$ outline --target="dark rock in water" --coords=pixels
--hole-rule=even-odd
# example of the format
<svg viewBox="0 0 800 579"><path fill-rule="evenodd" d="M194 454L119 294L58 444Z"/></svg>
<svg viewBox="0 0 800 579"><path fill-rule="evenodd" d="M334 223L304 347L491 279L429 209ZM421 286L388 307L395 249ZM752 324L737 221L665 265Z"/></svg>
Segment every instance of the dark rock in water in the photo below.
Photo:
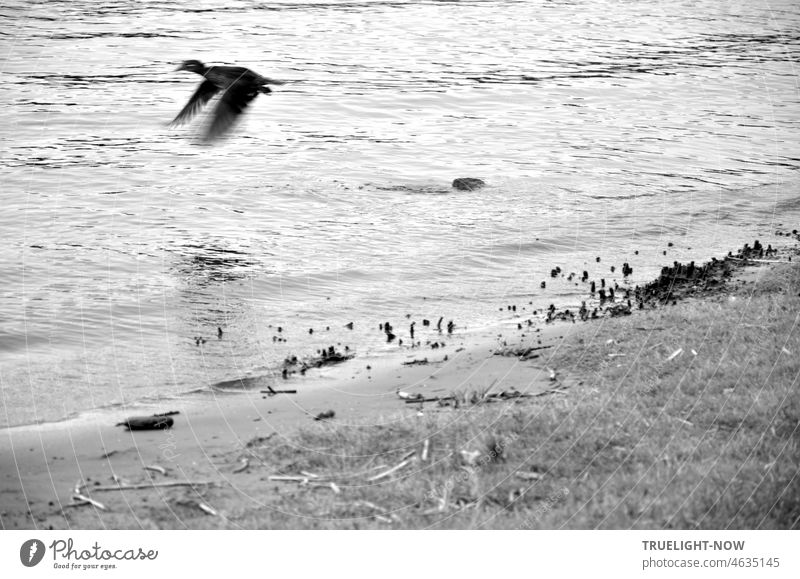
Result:
<svg viewBox="0 0 800 579"><path fill-rule="evenodd" d="M171 417L164 415L152 415L154 416L138 417L133 417L115 425L118 426L123 426L130 430L150 430L167 429L172 427L174 423L173 419Z"/></svg>
<svg viewBox="0 0 800 579"><path fill-rule="evenodd" d="M478 189L486 185L483 180L476 178L456 178L452 183L452 187L458 190L466 191L470 191Z"/></svg>

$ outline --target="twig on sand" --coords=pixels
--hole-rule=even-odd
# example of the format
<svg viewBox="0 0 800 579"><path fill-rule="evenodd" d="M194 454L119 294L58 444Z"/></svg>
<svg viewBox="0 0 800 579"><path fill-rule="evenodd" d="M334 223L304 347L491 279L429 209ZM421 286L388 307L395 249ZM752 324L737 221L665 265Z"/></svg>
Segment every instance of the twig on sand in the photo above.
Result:
<svg viewBox="0 0 800 579"><path fill-rule="evenodd" d="M107 509L105 505L87 496L80 493L73 494L73 499L81 502L73 506L79 506L83 504L90 504L95 507L101 510L106 511Z"/></svg>
<svg viewBox="0 0 800 579"><path fill-rule="evenodd" d="M380 464L359 472L349 473L339 473L324 475L322 475L322 478L327 479L351 479L360 477L380 469L385 469L388 465Z"/></svg>
<svg viewBox="0 0 800 579"><path fill-rule="evenodd" d="M543 475L539 472L533 471L518 471L514 473L516 477L526 481L536 481L541 479Z"/></svg>
<svg viewBox="0 0 800 579"><path fill-rule="evenodd" d="M740 258L729 256L726 259L730 260L742 262L765 263L786 263L786 260L766 260L762 259Z"/></svg>
<svg viewBox="0 0 800 579"><path fill-rule="evenodd" d="M393 467L374 476L367 479L367 482L373 482L384 478L401 469L414 461L414 458L409 458L402 461Z"/></svg>
<svg viewBox="0 0 800 579"><path fill-rule="evenodd" d="M212 516L218 516L218 512L210 506L204 503L198 501L197 506L199 508L208 514Z"/></svg>
<svg viewBox="0 0 800 579"><path fill-rule="evenodd" d="M166 476L167 472L165 468L158 465L145 465L143 469L156 472L158 472L163 475Z"/></svg>
<svg viewBox="0 0 800 579"><path fill-rule="evenodd" d="M265 394L271 396L279 394L296 394L298 390L294 389L276 390L271 387L272 386L267 386L268 390L261 390L260 393Z"/></svg>
<svg viewBox="0 0 800 579"><path fill-rule="evenodd" d="M374 511L378 511L385 514L373 513L371 516L376 520L383 523L390 524L399 520L396 514L390 513L386 509L368 501L361 500L354 502L354 506L364 506Z"/></svg>
<svg viewBox="0 0 800 579"><path fill-rule="evenodd" d="M250 465L249 459L245 457L240 460L240 465L232 471L235 474L241 472L242 472L248 469Z"/></svg>
<svg viewBox="0 0 800 579"><path fill-rule="evenodd" d="M278 475L275 475L268 477L268 480L276 482L291 482L308 483L309 478L305 476L290 476Z"/></svg>
<svg viewBox="0 0 800 579"><path fill-rule="evenodd" d="M454 400L454 396L435 397L425 398L418 394L419 397L408 398L404 399L406 404L413 404L417 403L419 404L427 402L432 402L449 401Z"/></svg>
<svg viewBox="0 0 800 579"><path fill-rule="evenodd" d="M665 360L668 362L672 360L678 356L683 352L683 348L680 348L676 350Z"/></svg>
<svg viewBox="0 0 800 579"><path fill-rule="evenodd" d="M553 394L564 394L567 389L563 387L556 387L539 392L535 394L529 396L536 397L540 397Z"/></svg>
<svg viewBox="0 0 800 579"><path fill-rule="evenodd" d="M421 455L421 459L423 462L428 460L430 441L429 439L425 439Z"/></svg>
<svg viewBox="0 0 800 579"><path fill-rule="evenodd" d="M135 484L129 485L101 486L93 487L92 492L111 491L135 490L166 487L189 486L207 486L217 484L210 481L199 481L195 482L189 481L170 481L172 482L150 483Z"/></svg>

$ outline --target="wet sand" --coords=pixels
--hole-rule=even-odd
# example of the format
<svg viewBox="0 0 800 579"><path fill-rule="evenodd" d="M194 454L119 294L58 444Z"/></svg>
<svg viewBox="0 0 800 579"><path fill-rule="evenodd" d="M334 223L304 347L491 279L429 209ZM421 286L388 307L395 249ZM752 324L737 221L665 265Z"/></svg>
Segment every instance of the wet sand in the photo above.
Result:
<svg viewBox="0 0 800 579"><path fill-rule="evenodd" d="M248 442L259 437L281 436L312 423L317 413L334 410L334 422L357 426L384 424L426 411L432 404L408 404L396 394L398 390L431 398L492 387L492 392L515 390L533 394L553 387L546 365L547 352L554 349L575 324L558 324L519 333L516 319L504 329L450 337L443 348L406 350L376 360L355 359L284 380L279 388L296 389L298 394L265 395L257 389L244 392L201 395L155 405L101 412L64 422L6 429L0 434L1 514L2 528L147 528L152 509L173 512L175 496L185 492L188 487L171 487L124 491L95 491L91 489L119 484L142 484L186 481L215 483L237 492L242 488L242 477L231 478L241 466L237 459ZM114 424L128 417L177 410L171 430L129 431ZM81 480L86 484L81 493L101 502L108 510L102 511L89 506L68 507ZM516 356L494 355L499 349L543 347L540 357L521 360ZM429 363L412 363L426 359Z"/></svg>

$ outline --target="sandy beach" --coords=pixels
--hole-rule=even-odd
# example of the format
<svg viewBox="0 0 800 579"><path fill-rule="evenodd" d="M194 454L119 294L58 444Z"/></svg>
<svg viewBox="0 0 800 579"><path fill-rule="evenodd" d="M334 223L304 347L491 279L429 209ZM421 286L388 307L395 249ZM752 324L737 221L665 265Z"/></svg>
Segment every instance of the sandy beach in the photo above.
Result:
<svg viewBox="0 0 800 579"><path fill-rule="evenodd" d="M107 410L64 422L5 429L0 437L0 455L2 475L2 521L5 528L55 528L156 525L145 512L157 511L157 520L175 509L170 503L186 489L102 494L91 494L108 506L109 512L63 507L72 503L75 486L83 480L87 489L115 484L114 477L131 484L188 481L205 481L241 490L249 476L231 476L247 443L257 438L289 436L294 430L314 424L313 416L334 409L336 422L363 428L394 422L419 413L420 404L405 404L396 391L407 391L432 397L493 386L496 391L515 389L527 393L536 393L551 387L548 370L533 362L520 362L516 357L494 355L504 339L496 334L454 335L443 348L408 351L372 360L354 360L285 380L286 388L297 389L297 394L265 395L257 388L245 392L209 394L130 410ZM128 431L114 424L132 415L144 415L177 410L174 427L168 430ZM573 328L566 325L512 336L519 346L556 347ZM167 475L145 468L149 466L164 467ZM181 525L179 516L170 525ZM427 364L412 363L427 358ZM432 405L421 405L424 411Z"/></svg>
<svg viewBox="0 0 800 579"><path fill-rule="evenodd" d="M652 328L663 307L687 320L698 303L715 308L754 296L764 277L781 264L790 268L797 248L789 246L764 258L751 253L717 262L727 268L718 280L700 276L692 285L670 283L666 294L654 294L659 308L644 299L639 310L618 291L618 301L599 305L599 319L576 323L575 310L552 308L544 322L541 312L508 309L504 322L492 330L443 334L440 346L422 345L372 359L356 358L341 363L286 376L280 386L297 392L271 394L254 379L249 390L234 393L210 392L136 407L103 409L69 421L4 429L0 436L2 527L7 528L236 528L271 525L252 513L282 513L281 527L307 527L306 515L292 513L292 493L324 493L337 500L367 484L342 489L342 480L303 470L304 456L323 469L332 466L325 460L368 465L375 479L387 484L412 463L423 466L431 453L428 434L408 439L421 429L439 433L456 423L475 426L484 446L504 421L581 406L599 373L634 365L625 353L602 354L610 344L642 341L640 329ZM488 455L472 438L465 439L461 448L447 447L447 460L474 474L480 470L483 454L526 476L529 491L545 472L506 459L502 443L490 442ZM338 518L318 513L314 527L408 526L393 515L360 512ZM175 411L172 429L131 432L114 425L128 417ZM361 455L348 447L348 436L368 439L374 433L386 433L391 449L371 448ZM656 371L689 352L657 342L647 349L663 359ZM446 494L439 512L446 520L470 502L459 498L451 507ZM536 509L566 497L552 489L535 500ZM644 379L626 374L626 379L639 389ZM304 440L327 441L326 446L304 446ZM471 506L484 508L485 491ZM334 416L315 422L314 417L333 410ZM789 335L784 350L789 352L795 336ZM312 510L316 501L305 499L303 505ZM355 497L351 504L375 504ZM346 449L338 456L337 441ZM646 292L658 289L657 279ZM519 445L521 435L509 437Z"/></svg>

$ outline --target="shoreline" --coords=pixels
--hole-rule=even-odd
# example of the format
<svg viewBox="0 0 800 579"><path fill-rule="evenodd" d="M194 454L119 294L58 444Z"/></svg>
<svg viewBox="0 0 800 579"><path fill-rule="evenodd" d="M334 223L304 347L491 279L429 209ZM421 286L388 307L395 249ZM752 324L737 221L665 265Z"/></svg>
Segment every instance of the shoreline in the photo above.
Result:
<svg viewBox="0 0 800 579"><path fill-rule="evenodd" d="M131 432L116 426L110 412L84 416L69 421L7 428L0 435L0 470L3 474L0 520L3 528L46 528L61 517L62 509L71 503L76 480L83 480L90 486L113 484L113 477L126 481L194 480L210 475L224 482L233 465L219 463L220 457L242 450L250 440L284 434L315 423L311 417L322 411L335 410L334 423L346 422L355 428L394 423L398 414L415 415L419 411L398 398L397 389L433 395L448 395L451 391L478 387L488 380L533 392L549 387L549 375L543 370L531 377L528 365L519 365L514 357L495 356L497 331L460 337L431 355L429 350L379 358L366 364L355 361L310 372L307 377L292 377L284 383L299 392L268 397L257 389L230 394L210 392L201 398L138 408L135 414L178 409L173 429ZM541 330L542 342L556 344L570 328L550 326ZM410 361L419 357L429 359L427 364L402 365L402 360ZM167 469L168 476L144 469L147 465Z"/></svg>
<svg viewBox="0 0 800 579"><path fill-rule="evenodd" d="M299 386L297 394L263 395L258 389L227 394L208 392L196 397L139 407L136 412L178 410L172 430L128 432L107 419L113 412L82 415L73 420L5 428L0 436L0 470L3 474L0 520L3 528L58 528L62 526L130 528L181 527L182 509L190 513L197 508L175 506L176 501L194 505L207 487L187 487L179 499L169 489L140 492L91 493L91 488L111 485L198 481L238 487L243 453L253 441L287 440L305 428L371 430L394 426L438 410L434 404L404 404L396 390L433 397L491 389L540 394L553 387L549 362L574 331L591 332L588 325L558 321L538 327L524 327L522 316L514 329L514 320L502 321L498 327L475 333L455 334L444 348L408 350L372 359L357 358L342 364L313 370L305 377L292 376L284 382L290 389ZM545 347L538 358L522 360L515 356L495 355L502 348L526 350L532 347ZM88 496L101 502L108 512L89 506L74 506L76 484ZM312 416L333 409L336 416L328 423L313 422ZM572 371L563 376L557 367L558 382L568 388L574 381ZM763 263L737 267L738 274L759 272ZM414 360L427 359L428 363L403 365ZM720 293L714 289L706 297Z"/></svg>

